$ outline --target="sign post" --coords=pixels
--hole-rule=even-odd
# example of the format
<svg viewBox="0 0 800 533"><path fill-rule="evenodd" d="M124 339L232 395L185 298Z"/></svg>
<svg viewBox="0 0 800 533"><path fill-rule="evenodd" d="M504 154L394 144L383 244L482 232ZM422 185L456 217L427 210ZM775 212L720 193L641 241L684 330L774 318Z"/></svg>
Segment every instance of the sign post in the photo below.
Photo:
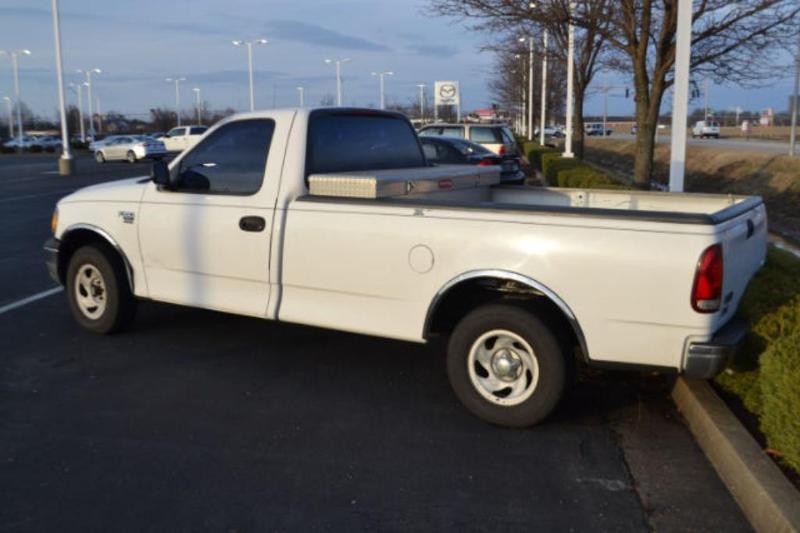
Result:
<svg viewBox="0 0 800 533"><path fill-rule="evenodd" d="M434 120L438 122L438 110L439 106L456 106L457 112L457 121L461 122L461 110L459 81L435 81L434 98L435 117Z"/></svg>

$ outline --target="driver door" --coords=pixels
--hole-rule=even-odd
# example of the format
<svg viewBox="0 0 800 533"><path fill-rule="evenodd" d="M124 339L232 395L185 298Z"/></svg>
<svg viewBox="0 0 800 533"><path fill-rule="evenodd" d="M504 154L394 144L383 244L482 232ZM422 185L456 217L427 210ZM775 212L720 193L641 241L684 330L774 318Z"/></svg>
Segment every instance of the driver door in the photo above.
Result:
<svg viewBox="0 0 800 533"><path fill-rule="evenodd" d="M139 216L140 245L149 294L152 299L246 315L265 317L269 292L269 257L274 196L269 185L271 177L276 183L279 176L268 176L266 170L275 123L272 119L251 119L230 122L221 126L174 163L170 170L175 176L175 186L170 191L151 182L144 193Z"/></svg>

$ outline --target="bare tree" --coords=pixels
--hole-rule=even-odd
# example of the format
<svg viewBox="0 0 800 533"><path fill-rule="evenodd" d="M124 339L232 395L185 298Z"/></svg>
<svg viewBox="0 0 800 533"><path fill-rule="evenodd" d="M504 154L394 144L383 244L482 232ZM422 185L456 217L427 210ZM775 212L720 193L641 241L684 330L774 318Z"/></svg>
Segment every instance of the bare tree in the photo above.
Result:
<svg viewBox="0 0 800 533"><path fill-rule="evenodd" d="M796 0L700 0L694 2L691 68L696 75L712 77L717 82L726 81L744 84L757 84L776 77L776 61L780 60L780 47L787 47L796 39L800 15L800 3ZM598 28L607 41L628 59L621 68L631 73L635 90L637 134L636 141L637 150L634 171L635 183L646 189L651 181L657 121L665 92L673 83L678 0L620 0L607 5L601 15L609 23ZM595 15L591 12L579 10L574 17L575 23L587 27L596 27ZM673 124L674 128L687 126L683 124Z"/></svg>
<svg viewBox="0 0 800 533"><path fill-rule="evenodd" d="M558 63L566 63L570 13L570 0L554 0L536 3L536 7L531 7L532 2L517 0L430 0L430 8L436 15L456 17L465 20L476 19L478 23L469 25L472 29L500 34L502 39L508 42L533 35L537 36L536 49L541 49L541 36L545 30L549 32L552 44L548 52ZM608 33L608 21L604 16L610 6L618 3L611 0L582 0L577 2L577 10L583 13L582 21L592 21L583 23L581 31L576 32L574 94L575 109L574 120L574 150L577 157L583 158L583 106L587 90L600 64L599 60L604 48L604 42Z"/></svg>

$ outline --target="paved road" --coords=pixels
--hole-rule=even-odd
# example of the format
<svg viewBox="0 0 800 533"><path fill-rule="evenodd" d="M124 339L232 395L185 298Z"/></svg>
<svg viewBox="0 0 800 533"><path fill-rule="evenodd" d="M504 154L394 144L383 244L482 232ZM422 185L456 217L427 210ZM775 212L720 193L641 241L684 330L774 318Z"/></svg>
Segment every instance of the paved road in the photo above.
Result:
<svg viewBox="0 0 800 533"><path fill-rule="evenodd" d="M716 147L722 149L736 151L745 151L779 155L788 154L789 150L789 144L785 142L775 141L767 141L754 139L750 140L734 138L706 139L692 138L690 135L687 139L687 143L692 146ZM636 140L633 135L622 133L611 135L609 138L625 140ZM661 143L666 143L670 142L670 136L662 134L657 136L657 141ZM602 139L599 137L591 137L594 139Z"/></svg>
<svg viewBox="0 0 800 533"><path fill-rule="evenodd" d="M441 343L423 346L144 302L132 330L117 336L95 337L77 328L68 313L62 292L0 314L0 531L121 530L305 531L309 530L576 531L746 531L749 527L667 400L669 380L623 374L588 373L551 419L533 430L509 430L488 426L464 412L448 388ZM49 216L56 198L79 186L147 172L146 165L115 164L98 167L89 159L79 159L80 176L66 178L46 173L56 168L52 158L0 156L0 308L53 286L43 268L40 246L48 234Z"/></svg>

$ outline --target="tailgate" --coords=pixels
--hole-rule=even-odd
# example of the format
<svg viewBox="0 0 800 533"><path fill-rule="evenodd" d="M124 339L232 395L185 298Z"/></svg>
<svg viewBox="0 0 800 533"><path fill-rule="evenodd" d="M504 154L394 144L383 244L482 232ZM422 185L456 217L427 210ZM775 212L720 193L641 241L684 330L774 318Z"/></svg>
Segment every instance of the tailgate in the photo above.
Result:
<svg viewBox="0 0 800 533"><path fill-rule="evenodd" d="M765 262L767 243L767 221L765 205L761 203L725 224L720 236L720 241L723 248L724 270L723 293L723 308L729 305L734 305L732 311L736 309L749 281ZM733 312L722 315L729 317Z"/></svg>

